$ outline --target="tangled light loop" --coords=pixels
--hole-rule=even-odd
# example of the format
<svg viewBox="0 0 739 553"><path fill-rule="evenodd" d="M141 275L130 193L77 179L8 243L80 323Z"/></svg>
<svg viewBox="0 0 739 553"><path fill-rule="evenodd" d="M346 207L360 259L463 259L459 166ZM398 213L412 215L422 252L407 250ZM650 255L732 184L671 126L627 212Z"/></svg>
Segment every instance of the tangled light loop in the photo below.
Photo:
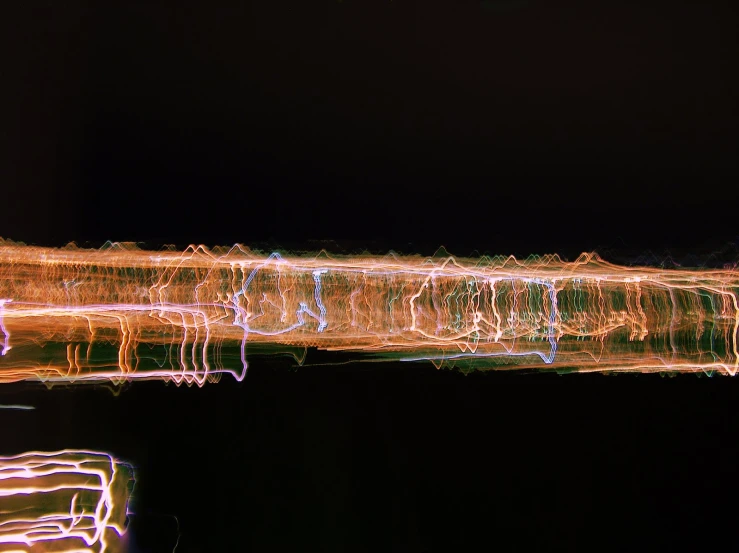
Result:
<svg viewBox="0 0 739 553"><path fill-rule="evenodd" d="M104 453L76 450L65 450L54 452L31 452L11 457L0 457L0 552L26 552L99 553L119 551L127 520L127 505L133 481L132 468Z"/></svg>

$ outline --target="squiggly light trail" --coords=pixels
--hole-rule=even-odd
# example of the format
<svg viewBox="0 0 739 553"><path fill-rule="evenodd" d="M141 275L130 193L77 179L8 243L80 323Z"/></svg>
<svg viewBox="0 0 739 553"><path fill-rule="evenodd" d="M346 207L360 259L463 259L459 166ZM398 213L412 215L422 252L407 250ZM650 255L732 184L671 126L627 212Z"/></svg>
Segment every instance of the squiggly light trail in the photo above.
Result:
<svg viewBox="0 0 739 553"><path fill-rule="evenodd" d="M123 549L120 538L125 531L127 516L127 504L133 480L133 473L130 467L103 453L75 450L66 450L55 452L31 452L12 457L0 457L0 552L109 553Z"/></svg>
<svg viewBox="0 0 739 553"><path fill-rule="evenodd" d="M737 346L739 273L735 267L717 270L670 269L616 266L592 254L582 254L575 262L565 262L555 255L518 260L510 256L477 260L386 256L332 257L326 254L288 258L256 254L240 246L211 250L195 245L182 252L140 250L129 244L113 244L100 250L36 248L3 241L0 245L0 382L37 379L52 383L156 378L201 385L227 372L241 380L247 371L246 348L247 344L307 347L348 351L407 360L432 360L435 364L477 368L540 368L587 371L699 371L735 374L739 366Z"/></svg>

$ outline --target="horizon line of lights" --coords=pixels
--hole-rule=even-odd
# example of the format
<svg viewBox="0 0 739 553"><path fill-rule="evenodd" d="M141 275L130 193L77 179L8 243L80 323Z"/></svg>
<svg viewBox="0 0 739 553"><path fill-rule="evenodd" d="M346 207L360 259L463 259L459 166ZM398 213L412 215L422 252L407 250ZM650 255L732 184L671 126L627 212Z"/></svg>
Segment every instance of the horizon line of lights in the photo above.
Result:
<svg viewBox="0 0 739 553"><path fill-rule="evenodd" d="M315 348L404 361L431 361L438 367L464 365L474 369L575 369L584 372L716 372L733 375L739 370L739 353L737 349L739 273L736 267L697 269L617 266L586 252L570 263L552 254L521 260L511 257L473 259L408 256L354 256L258 254L238 245L228 248L188 247L184 252L140 250L130 244L112 244L104 249L40 248L0 240L0 382L36 379L46 382L125 382L138 379L155 379L200 385L228 374L241 381L247 372L246 346Z"/></svg>

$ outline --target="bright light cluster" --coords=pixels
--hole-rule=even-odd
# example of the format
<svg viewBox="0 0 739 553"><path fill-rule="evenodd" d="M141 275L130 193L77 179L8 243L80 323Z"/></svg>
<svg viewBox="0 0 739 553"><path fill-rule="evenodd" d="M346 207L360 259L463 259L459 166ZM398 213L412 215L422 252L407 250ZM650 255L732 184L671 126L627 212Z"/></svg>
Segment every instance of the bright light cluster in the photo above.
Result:
<svg viewBox="0 0 739 553"><path fill-rule="evenodd" d="M670 269L613 265L590 253L568 263L553 255L520 260L510 257L476 259L403 257L397 255L341 257L324 254L289 257L259 254L239 246L213 250L194 245L183 251L143 251L130 244L111 244L99 250L38 248L0 241L0 382L37 379L52 383L108 380L117 383L135 379L159 379L201 385L227 372L240 380L247 373L246 344L274 347L312 347L409 361L432 360L437 366L450 365L473 369L541 368L565 371L716 372L734 375L739 367L739 353L737 349L739 272L735 266L723 269Z"/></svg>
<svg viewBox="0 0 739 553"><path fill-rule="evenodd" d="M122 550L121 537L125 531L127 518L127 504L133 483L133 470L105 453L73 450L54 452L31 452L12 457L0 457L0 552L110 553Z"/></svg>

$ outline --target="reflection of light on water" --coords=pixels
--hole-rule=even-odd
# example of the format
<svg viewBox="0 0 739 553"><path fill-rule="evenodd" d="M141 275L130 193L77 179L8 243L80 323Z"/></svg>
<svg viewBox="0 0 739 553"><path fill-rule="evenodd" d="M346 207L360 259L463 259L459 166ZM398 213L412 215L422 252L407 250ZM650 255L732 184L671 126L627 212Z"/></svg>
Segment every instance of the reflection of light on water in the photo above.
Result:
<svg viewBox="0 0 739 553"><path fill-rule="evenodd" d="M26 546L38 550L52 550L56 552L83 552L97 553L121 551L121 536L125 533L127 522L127 504L133 484L133 471L131 467L114 459L105 453L77 450L66 450L55 452L32 452L10 457L0 457L0 496L2 503L0 514L0 552L24 551Z"/></svg>

